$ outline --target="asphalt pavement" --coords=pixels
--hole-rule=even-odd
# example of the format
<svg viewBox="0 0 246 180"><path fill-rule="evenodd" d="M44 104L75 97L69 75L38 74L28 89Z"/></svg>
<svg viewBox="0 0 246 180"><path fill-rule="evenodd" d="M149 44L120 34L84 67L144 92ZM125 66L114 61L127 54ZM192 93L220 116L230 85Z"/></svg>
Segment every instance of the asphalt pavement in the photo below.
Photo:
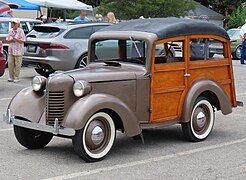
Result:
<svg viewBox="0 0 246 180"><path fill-rule="evenodd" d="M204 180L222 179L239 180L246 179L246 115L245 107L239 107L234 109L232 114L225 116L220 112L216 112L216 121L212 133L205 141L197 143L192 143L185 141L182 132L181 126L177 125L161 129L144 130L143 134L145 139L145 144L127 137L118 131L115 143L109 154L103 161L94 163L86 163L82 160L74 153L71 140L55 137L52 140L45 148L36 150L29 150L23 147L19 144L14 136L12 125L8 125L0 120L0 179L9 180L46 179L98 179L102 180L115 179L127 179L131 180L136 179L150 179L161 180L165 179L178 180ZM0 115L4 114L11 99L18 91L30 85L30 82L33 76L37 75L33 68L23 67L21 73L21 81L18 83L11 83L7 82L8 76L8 70L6 69L5 75L0 78ZM239 62L234 60L233 65L234 69L237 100L243 101L246 107L246 65L240 65Z"/></svg>

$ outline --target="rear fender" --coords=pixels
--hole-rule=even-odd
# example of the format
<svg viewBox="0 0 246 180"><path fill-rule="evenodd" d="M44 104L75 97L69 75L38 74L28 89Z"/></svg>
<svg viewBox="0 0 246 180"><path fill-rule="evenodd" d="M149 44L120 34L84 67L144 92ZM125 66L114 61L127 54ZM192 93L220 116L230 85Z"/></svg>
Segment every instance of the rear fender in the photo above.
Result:
<svg viewBox="0 0 246 180"><path fill-rule="evenodd" d="M215 101L213 98L214 104L212 104L217 106L215 107L219 110L221 110L224 115L228 114L232 112L232 106L228 98L228 97L221 87L213 81L209 80L202 80L193 84L191 88L189 90L185 98L185 100L183 106L181 117L181 122L184 123L189 122L194 104L196 100L202 93L207 92L211 92L215 95L217 99ZM213 97L207 97L209 99ZM218 103L217 101L218 99Z"/></svg>
<svg viewBox="0 0 246 180"><path fill-rule="evenodd" d="M118 114L122 121L126 135L131 137L140 134L142 130L141 129L138 121L136 117L132 111L119 99L113 96L106 94L93 94L82 98L75 102L68 111L66 115L62 124L65 127L73 128L77 130L82 129L85 125L86 123L92 115L101 110L106 109L112 110Z"/></svg>

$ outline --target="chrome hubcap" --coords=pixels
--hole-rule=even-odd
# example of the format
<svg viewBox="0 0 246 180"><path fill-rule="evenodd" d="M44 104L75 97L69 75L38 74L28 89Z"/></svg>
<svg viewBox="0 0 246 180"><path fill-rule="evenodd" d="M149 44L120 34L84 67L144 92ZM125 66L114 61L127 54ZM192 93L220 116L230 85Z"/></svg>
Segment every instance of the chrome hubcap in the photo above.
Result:
<svg viewBox="0 0 246 180"><path fill-rule="evenodd" d="M198 127L201 128L205 125L206 121L206 117L204 113L203 112L199 112L196 118L197 124Z"/></svg>
<svg viewBox="0 0 246 180"><path fill-rule="evenodd" d="M96 126L92 131L91 135L91 139L93 143L93 144L97 145L101 144L104 139L105 135L102 128L98 126Z"/></svg>

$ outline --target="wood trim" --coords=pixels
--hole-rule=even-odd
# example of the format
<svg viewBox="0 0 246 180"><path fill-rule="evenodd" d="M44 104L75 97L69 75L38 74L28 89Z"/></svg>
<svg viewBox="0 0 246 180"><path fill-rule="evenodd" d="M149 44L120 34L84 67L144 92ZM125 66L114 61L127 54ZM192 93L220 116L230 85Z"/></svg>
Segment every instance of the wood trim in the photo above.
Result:
<svg viewBox="0 0 246 180"><path fill-rule="evenodd" d="M157 94L167 93L171 92L169 93L173 92L177 92L185 90L185 86L177 86L177 87L163 88L156 88L152 91L155 91L152 93Z"/></svg>

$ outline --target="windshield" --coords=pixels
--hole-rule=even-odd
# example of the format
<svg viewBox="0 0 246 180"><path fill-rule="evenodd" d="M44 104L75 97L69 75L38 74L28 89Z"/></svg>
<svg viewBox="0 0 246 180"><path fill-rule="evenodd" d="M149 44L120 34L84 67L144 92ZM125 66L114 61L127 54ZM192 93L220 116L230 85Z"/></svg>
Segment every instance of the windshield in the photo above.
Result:
<svg viewBox="0 0 246 180"><path fill-rule="evenodd" d="M109 61L124 62L138 64L145 65L146 57L147 44L145 41L141 40L134 40L130 37L129 40L109 40L99 41L95 43L95 52L93 57L92 55L92 61L95 62L105 62Z"/></svg>
<svg viewBox="0 0 246 180"><path fill-rule="evenodd" d="M232 39L240 39L240 29L230 29L232 30L228 30L227 32L231 40Z"/></svg>

